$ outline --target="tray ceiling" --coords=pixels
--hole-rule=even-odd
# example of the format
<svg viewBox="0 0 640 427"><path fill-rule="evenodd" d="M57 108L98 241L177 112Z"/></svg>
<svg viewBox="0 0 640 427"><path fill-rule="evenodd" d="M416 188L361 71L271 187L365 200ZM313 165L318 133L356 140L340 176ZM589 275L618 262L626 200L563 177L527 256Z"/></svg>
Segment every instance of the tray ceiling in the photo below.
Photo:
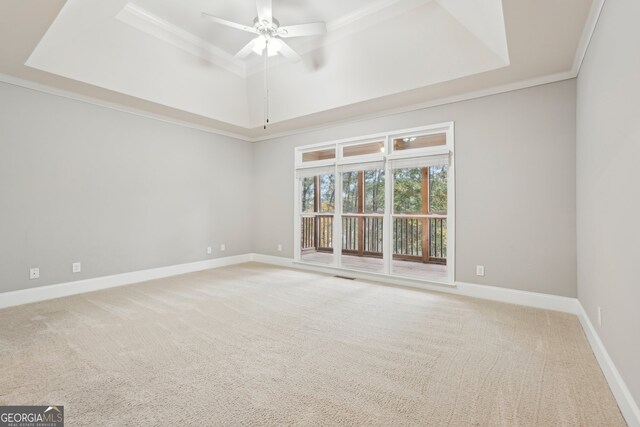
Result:
<svg viewBox="0 0 640 427"><path fill-rule="evenodd" d="M21 53L24 59L22 68L16 64L10 74L51 85L73 87L77 81L77 92L91 97L112 99L118 104L200 126L255 137L383 111L503 85L571 71L593 2L584 0L483 0L386 0L382 1L350 0L296 1L274 0L274 16L284 25L325 20L329 27L327 36L293 39L290 45L304 56L300 63L290 63L279 57L269 61L271 127L263 133L263 59L254 54L242 61L233 56L253 35L215 24L200 17L202 11L250 26L256 14L254 1L154 0L67 0L32 49L14 50L10 59L18 62ZM12 13L26 13L25 0ZM25 29L5 28L17 34Z"/></svg>

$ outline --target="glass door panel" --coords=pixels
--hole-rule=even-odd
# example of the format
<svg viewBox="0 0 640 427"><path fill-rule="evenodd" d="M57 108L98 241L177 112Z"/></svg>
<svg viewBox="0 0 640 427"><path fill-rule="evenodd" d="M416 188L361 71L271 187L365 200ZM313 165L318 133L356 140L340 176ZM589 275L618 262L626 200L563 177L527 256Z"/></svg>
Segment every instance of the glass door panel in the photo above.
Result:
<svg viewBox="0 0 640 427"><path fill-rule="evenodd" d="M363 165L363 170L346 171L342 173L342 229L340 265L345 268L378 273L385 273L383 257L383 233L385 202L385 176L383 168L366 169Z"/></svg>
<svg viewBox="0 0 640 427"><path fill-rule="evenodd" d="M391 232L392 243L391 248L392 252L391 273L395 275L443 283L448 282L446 240L447 204L447 165L403 168L393 169L393 206Z"/></svg>
<svg viewBox="0 0 640 427"><path fill-rule="evenodd" d="M301 194L300 233L300 257L302 261L328 265L334 263L334 255L333 232L335 212L335 174L320 174L299 179L299 186Z"/></svg>

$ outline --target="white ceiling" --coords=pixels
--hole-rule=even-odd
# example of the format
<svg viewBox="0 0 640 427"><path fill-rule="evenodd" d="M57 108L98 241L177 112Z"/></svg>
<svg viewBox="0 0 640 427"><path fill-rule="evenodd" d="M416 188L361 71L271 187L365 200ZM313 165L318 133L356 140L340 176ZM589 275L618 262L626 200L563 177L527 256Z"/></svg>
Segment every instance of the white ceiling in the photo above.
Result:
<svg viewBox="0 0 640 427"><path fill-rule="evenodd" d="M49 0L47 8L36 0L6 0L0 7L0 72L127 108L205 128L257 138L364 115L377 114L502 86L570 77L585 42L585 28L593 24L595 6L588 0L373 0L274 0L274 16L284 25L321 21L329 23L327 36L296 39L289 44L304 56L302 62L293 64L277 58L270 62L270 127L263 132L263 59L253 54L244 61L232 57L253 36L200 18L201 11L250 26L256 14L253 0L132 0L66 0ZM16 19L31 16L32 25L17 26Z"/></svg>

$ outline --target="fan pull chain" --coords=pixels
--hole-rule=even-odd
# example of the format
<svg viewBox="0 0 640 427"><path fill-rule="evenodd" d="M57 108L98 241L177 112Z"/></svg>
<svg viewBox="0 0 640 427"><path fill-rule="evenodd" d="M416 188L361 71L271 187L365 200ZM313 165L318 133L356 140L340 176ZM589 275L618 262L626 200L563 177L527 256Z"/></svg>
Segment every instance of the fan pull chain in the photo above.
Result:
<svg viewBox="0 0 640 427"><path fill-rule="evenodd" d="M264 126L265 131L269 122L269 100L268 77L268 67L269 45L269 41L267 38L265 48L263 52L264 58L264 88L265 92L264 97L264 120L265 118Z"/></svg>

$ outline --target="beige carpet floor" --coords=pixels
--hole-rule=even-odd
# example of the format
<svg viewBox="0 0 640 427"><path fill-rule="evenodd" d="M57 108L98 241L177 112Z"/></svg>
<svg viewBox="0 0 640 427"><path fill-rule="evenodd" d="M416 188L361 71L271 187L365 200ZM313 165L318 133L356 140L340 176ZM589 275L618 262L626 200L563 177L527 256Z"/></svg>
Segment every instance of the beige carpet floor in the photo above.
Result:
<svg viewBox="0 0 640 427"><path fill-rule="evenodd" d="M0 315L0 404L65 404L66 426L362 425L497 426L621 426L625 424L577 320L573 315L467 298L340 279L323 275L250 263L1 310Z"/></svg>

